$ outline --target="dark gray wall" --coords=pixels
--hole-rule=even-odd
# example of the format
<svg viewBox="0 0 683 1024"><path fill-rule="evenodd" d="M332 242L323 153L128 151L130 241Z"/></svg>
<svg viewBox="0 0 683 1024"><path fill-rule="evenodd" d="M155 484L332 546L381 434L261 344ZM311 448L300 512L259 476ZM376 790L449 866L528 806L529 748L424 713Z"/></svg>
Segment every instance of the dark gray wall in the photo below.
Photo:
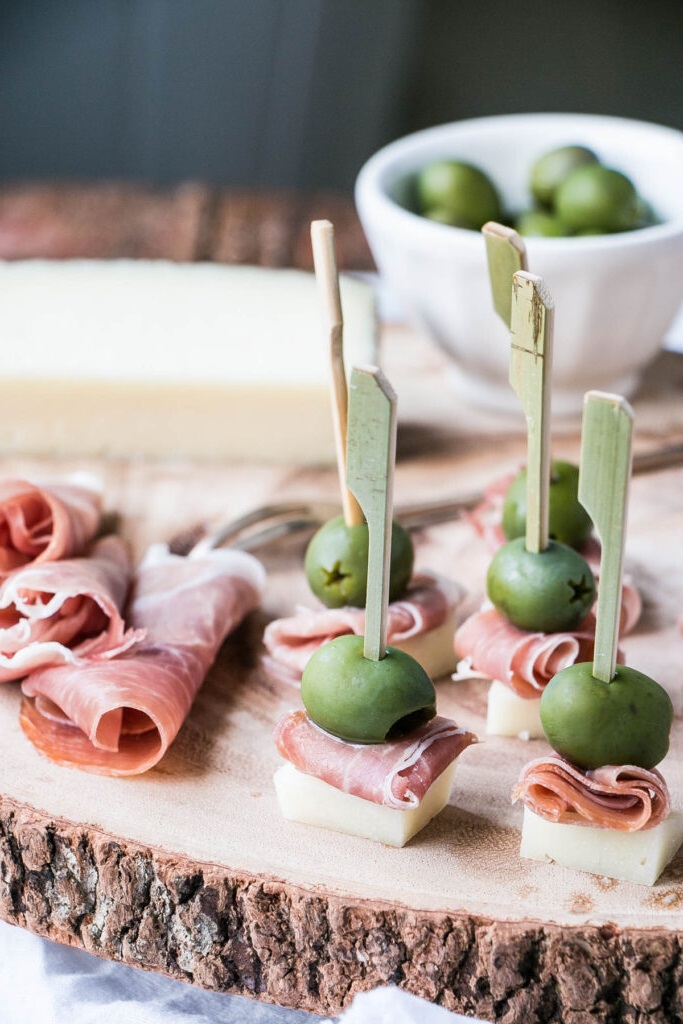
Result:
<svg viewBox="0 0 683 1024"><path fill-rule="evenodd" d="M401 132L401 100L407 71L416 59L415 43L421 0L43 0L0 0L0 178L47 176L78 177L129 177L165 182L194 177L216 183L296 186L347 186L360 164L378 145Z"/></svg>
<svg viewBox="0 0 683 1024"><path fill-rule="evenodd" d="M526 110L583 110L643 118L683 128L683 0L577 0L520 7L505 0L193 0L0 0L0 179L48 177L77 178L121 177L163 183L193 178L219 184L350 189L359 166L374 149L406 131L456 118Z"/></svg>

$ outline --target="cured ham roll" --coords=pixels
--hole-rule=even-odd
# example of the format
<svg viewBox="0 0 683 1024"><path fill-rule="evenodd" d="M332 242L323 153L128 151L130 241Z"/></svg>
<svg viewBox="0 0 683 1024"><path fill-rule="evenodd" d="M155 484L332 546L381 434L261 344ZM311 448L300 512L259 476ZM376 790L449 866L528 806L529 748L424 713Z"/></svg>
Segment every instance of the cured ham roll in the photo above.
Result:
<svg viewBox="0 0 683 1024"><path fill-rule="evenodd" d="M565 824L585 824L628 832L655 827L670 814L671 804L667 784L659 771L631 765L606 766L591 770L582 770L555 753L532 761L525 766L513 791L513 802L520 800L534 813L550 821Z"/></svg>
<svg viewBox="0 0 683 1024"><path fill-rule="evenodd" d="M131 628L145 631L145 639L118 658L79 666L47 668L33 673L23 682L22 727L37 748L56 762L107 775L140 774L157 764L177 735L197 693L224 639L260 602L265 582L265 572L255 557L239 551L217 550L186 558L171 554L165 545L155 545L148 552L136 573L128 617Z"/></svg>
<svg viewBox="0 0 683 1024"><path fill-rule="evenodd" d="M454 641L456 650L465 663L458 666L458 672L464 676L477 675L504 683L516 696L525 699L538 699L550 679L562 669L579 661L592 660L595 640L594 621L590 620L582 630L575 633L548 633L523 631L511 623L494 607L486 607L469 617L457 630Z"/></svg>
<svg viewBox="0 0 683 1024"><path fill-rule="evenodd" d="M87 556L50 562L40 562L15 571L0 584L0 682L19 679L42 666L60 664L76 665L83 661L107 659L120 654L143 637L145 632L126 628L122 614L130 584L132 569L127 546L119 537L110 536L95 542Z"/></svg>
<svg viewBox="0 0 683 1024"><path fill-rule="evenodd" d="M75 474L64 481L47 484L42 486L23 480L12 479L0 481L0 577L27 565L65 558L81 554L96 534L102 516L103 504L101 487L95 479L84 474Z"/></svg>
<svg viewBox="0 0 683 1024"><path fill-rule="evenodd" d="M401 847L448 803L457 756L478 738L449 719L438 716L399 739L377 744L348 743L324 731L314 724L303 709L285 715L276 726L275 741L279 752L288 763L276 772L275 783L281 809L286 818L340 831Z"/></svg>
<svg viewBox="0 0 683 1024"><path fill-rule="evenodd" d="M657 769L645 769L632 765L606 766L591 770L579 769L557 754L551 754L526 764L512 793L513 802L520 799L525 805L520 852L521 856L599 875L647 885L653 885L683 842L683 814L672 810L666 781Z"/></svg>
<svg viewBox="0 0 683 1024"><path fill-rule="evenodd" d="M413 578L403 598L389 604L387 616L387 643L412 655L432 678L437 678L452 670L455 664L452 640L456 628L463 616L461 609L467 592L457 583L424 573ZM297 684L311 656L324 644L341 635L363 635L365 628L365 610L361 608L326 608L321 605L316 608L298 608L296 615L272 621L265 629L263 640L267 653L267 664L281 679Z"/></svg>

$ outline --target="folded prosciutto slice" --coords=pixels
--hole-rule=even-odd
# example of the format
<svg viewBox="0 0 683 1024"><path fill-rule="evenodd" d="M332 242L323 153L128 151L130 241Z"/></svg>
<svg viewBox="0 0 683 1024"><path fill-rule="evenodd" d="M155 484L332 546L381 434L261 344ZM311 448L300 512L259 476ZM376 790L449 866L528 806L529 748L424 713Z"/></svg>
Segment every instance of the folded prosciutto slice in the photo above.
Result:
<svg viewBox="0 0 683 1024"><path fill-rule="evenodd" d="M654 827L668 816L670 809L670 797L665 780L656 769L648 770L631 765L602 767L584 772L556 754L533 760L526 766L513 790L512 801L521 800L533 813L550 821L566 824L582 824L630 832Z"/></svg>
<svg viewBox="0 0 683 1024"><path fill-rule="evenodd" d="M302 772L313 776L346 793L399 810L416 808L432 784L464 749L477 741L477 737L448 719L438 716L401 739L381 744L354 744L339 739L317 727L302 709L285 715L276 726L274 737L280 754Z"/></svg>
<svg viewBox="0 0 683 1024"><path fill-rule="evenodd" d="M16 571L0 583L0 682L21 678L41 666L57 664L77 664L83 660L115 657L143 637L144 631L125 628L122 612L128 592L132 569L126 544L119 537L109 536L94 543L87 556L33 564Z"/></svg>
<svg viewBox="0 0 683 1024"><path fill-rule="evenodd" d="M299 679L313 653L325 643L339 636L348 634L363 635L365 627L365 609L349 607L329 609L321 605L317 609L300 607L295 615L273 621L265 628L263 640L271 667L279 666L294 679ZM387 620L387 643L394 645L413 637L432 631L443 624L454 606L463 599L465 592L459 584L441 581L432 575L423 574L413 577L403 599L392 602L388 607Z"/></svg>
<svg viewBox="0 0 683 1024"><path fill-rule="evenodd" d="M595 640L594 621L590 616L582 631L574 633L557 633L527 632L513 625L495 608L487 607L470 616L457 630L454 639L455 649L462 661L458 666L457 676L466 677L478 676L498 680L508 686L517 696L528 699L538 698L551 678L562 669L577 662L592 660Z"/></svg>
<svg viewBox="0 0 683 1024"><path fill-rule="evenodd" d="M75 474L64 481L39 486L24 480L11 479L0 481L0 575L5 575L27 564L54 560L81 554L95 535L101 519L103 504L101 487L94 479L83 474Z"/></svg>
<svg viewBox="0 0 683 1024"><path fill-rule="evenodd" d="M132 628L146 631L145 639L120 657L76 667L71 666L42 669L31 674L23 683L22 727L36 747L56 762L107 775L127 775L145 772L160 760L182 725L223 640L260 601L265 581L264 569L254 557L239 551L215 550L187 558L171 554L163 544L151 547L136 574L128 618Z"/></svg>

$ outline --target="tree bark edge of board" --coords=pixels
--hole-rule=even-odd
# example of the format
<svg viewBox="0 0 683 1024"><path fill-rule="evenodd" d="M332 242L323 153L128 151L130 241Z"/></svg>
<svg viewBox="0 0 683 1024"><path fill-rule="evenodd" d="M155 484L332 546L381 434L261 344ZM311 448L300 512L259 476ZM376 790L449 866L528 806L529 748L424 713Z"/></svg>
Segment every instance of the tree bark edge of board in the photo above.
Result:
<svg viewBox="0 0 683 1024"><path fill-rule="evenodd" d="M351 903L335 895L277 883L213 865L201 866L99 831L52 818L31 807L4 798L0 804L0 918L58 942L82 948L93 954L196 984L200 988L247 996L323 1014L339 1014L358 992L382 985L397 985L446 1008L506 1024L589 1024L622 1022L668 1024L683 1021L683 971L680 936L662 931L582 925L572 928L527 921L509 923L436 912L419 913L398 905L359 900Z"/></svg>

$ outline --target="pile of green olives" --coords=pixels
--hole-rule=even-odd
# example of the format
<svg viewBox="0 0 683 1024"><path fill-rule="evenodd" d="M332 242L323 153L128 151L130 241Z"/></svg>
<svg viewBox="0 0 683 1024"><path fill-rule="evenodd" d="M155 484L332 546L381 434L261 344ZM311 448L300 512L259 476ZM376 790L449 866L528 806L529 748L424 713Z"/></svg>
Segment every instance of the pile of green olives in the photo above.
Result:
<svg viewBox="0 0 683 1024"><path fill-rule="evenodd" d="M592 530L592 521L578 498L579 467L573 464L562 460L552 460L548 495L549 517L549 538L579 550L590 537ZM502 528L507 541L525 535L526 527L527 474L525 468L515 477L506 493L502 514Z"/></svg>
<svg viewBox="0 0 683 1024"><path fill-rule="evenodd" d="M587 771L607 765L634 765L650 770L666 756L673 717L672 701L666 691L650 677L627 666L617 665L614 678L608 683L594 677L592 663L577 663L562 670L552 678L542 694L540 705L540 718L547 740L557 752L579 767Z"/></svg>
<svg viewBox="0 0 683 1024"><path fill-rule="evenodd" d="M348 606L363 608L366 604L369 537L367 523L348 526L341 515L324 524L311 539L306 551L304 565L307 580L312 591L326 607L337 608ZM399 523L393 522L392 527L389 596L390 601L396 600L405 590L412 575L414 560L414 549L410 535Z"/></svg>
<svg viewBox="0 0 683 1024"><path fill-rule="evenodd" d="M345 634L321 646L310 658L302 675L301 696L308 715L320 728L348 742L361 743L379 743L392 740L411 732L436 715L436 696L434 684L420 664L408 654L389 645L384 657L376 661L364 657L364 637Z"/></svg>
<svg viewBox="0 0 683 1024"><path fill-rule="evenodd" d="M530 167L529 184L534 206L517 214L504 210L498 189L489 176L477 166L463 161L443 159L429 163L416 174L414 182L414 199L417 212L428 218L456 227L478 230L488 221L509 222L523 236L564 237L629 231L656 223L653 212L639 195L631 180L621 171L605 166L590 148L578 144L559 147L542 154Z"/></svg>

